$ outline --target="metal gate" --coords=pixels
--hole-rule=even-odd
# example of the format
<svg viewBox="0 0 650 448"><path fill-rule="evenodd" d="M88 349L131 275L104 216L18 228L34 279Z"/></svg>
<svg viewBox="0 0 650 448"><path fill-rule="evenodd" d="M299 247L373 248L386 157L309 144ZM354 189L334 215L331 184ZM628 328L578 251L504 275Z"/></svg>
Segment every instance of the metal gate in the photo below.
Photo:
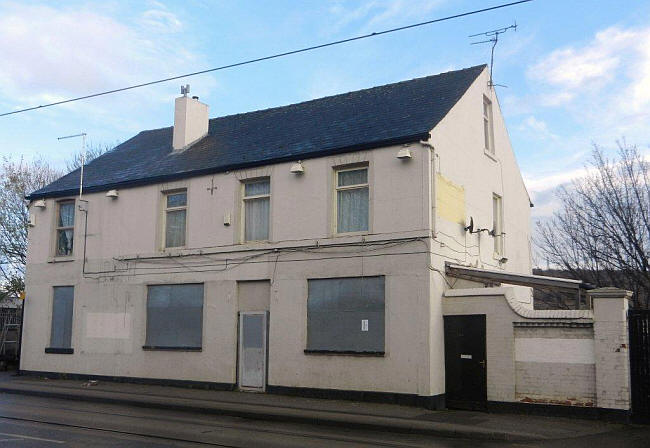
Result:
<svg viewBox="0 0 650 448"><path fill-rule="evenodd" d="M634 420L639 420L650 421L650 310L630 310L628 314L630 354L630 363L631 385L632 412Z"/></svg>

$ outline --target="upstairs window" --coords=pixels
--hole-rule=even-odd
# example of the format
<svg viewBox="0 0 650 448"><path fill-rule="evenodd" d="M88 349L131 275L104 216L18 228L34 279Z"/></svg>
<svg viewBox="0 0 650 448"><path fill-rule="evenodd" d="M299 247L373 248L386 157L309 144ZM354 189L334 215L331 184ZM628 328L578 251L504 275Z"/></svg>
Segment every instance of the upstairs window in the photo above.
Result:
<svg viewBox="0 0 650 448"><path fill-rule="evenodd" d="M502 197L496 194L493 194L493 227L494 249L494 255L500 257L504 256L504 243L503 220L503 212Z"/></svg>
<svg viewBox="0 0 650 448"><path fill-rule="evenodd" d="M56 256L70 256L73 252L74 228L75 206L75 201L64 201L58 203L56 226Z"/></svg>
<svg viewBox="0 0 650 448"><path fill-rule="evenodd" d="M265 179L245 182L243 191L244 241L248 241L269 240L270 193L270 179Z"/></svg>
<svg viewBox="0 0 650 448"><path fill-rule="evenodd" d="M483 96L483 117L484 139L485 150L493 155L495 152L493 138L492 108L492 102L485 96Z"/></svg>
<svg viewBox="0 0 650 448"><path fill-rule="evenodd" d="M186 226L187 204L187 193L184 189L183 191L170 192L165 194L164 227L165 248L183 247L186 243Z"/></svg>
<svg viewBox="0 0 650 448"><path fill-rule="evenodd" d="M340 233L359 232L368 231L369 215L369 198L368 167L361 168L343 169L336 170L336 232Z"/></svg>

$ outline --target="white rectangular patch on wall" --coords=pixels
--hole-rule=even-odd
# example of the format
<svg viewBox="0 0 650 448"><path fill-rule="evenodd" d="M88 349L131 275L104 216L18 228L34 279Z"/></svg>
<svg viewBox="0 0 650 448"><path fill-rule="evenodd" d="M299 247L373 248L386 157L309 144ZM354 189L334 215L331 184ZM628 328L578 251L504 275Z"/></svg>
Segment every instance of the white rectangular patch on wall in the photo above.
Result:
<svg viewBox="0 0 650 448"><path fill-rule="evenodd" d="M127 339L131 339L131 317L130 313L86 313L86 337L89 338Z"/></svg>
<svg viewBox="0 0 650 448"><path fill-rule="evenodd" d="M367 332L368 330L368 319L362 319L361 322L361 331Z"/></svg>
<svg viewBox="0 0 650 448"><path fill-rule="evenodd" d="M595 351L593 339L574 339L552 338L517 338L515 341L515 361L523 362L557 363L580 364L595 364Z"/></svg>

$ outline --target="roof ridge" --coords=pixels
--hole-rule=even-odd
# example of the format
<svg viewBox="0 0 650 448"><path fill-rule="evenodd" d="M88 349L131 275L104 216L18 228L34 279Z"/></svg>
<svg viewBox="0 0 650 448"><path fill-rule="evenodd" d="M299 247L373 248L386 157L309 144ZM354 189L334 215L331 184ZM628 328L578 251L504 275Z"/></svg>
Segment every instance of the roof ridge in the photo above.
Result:
<svg viewBox="0 0 650 448"><path fill-rule="evenodd" d="M274 106L266 108L253 110L245 112L241 112L209 118L209 122L229 118L257 113L266 112L273 110L308 104L309 103L321 101L326 99L339 97L355 93L365 92L390 86L397 86L405 83L432 78L445 75L452 73L457 73L487 67L487 64L480 64L456 70L450 70L431 75L407 79L400 81L379 85L362 89L349 91L321 97L278 106ZM139 131L141 133L159 131L173 128L173 125Z"/></svg>
<svg viewBox="0 0 650 448"><path fill-rule="evenodd" d="M423 76L385 84L383 84L371 87L334 94L308 100L300 101L295 103L291 103L279 106L274 106L266 108L226 115L209 119L210 121L233 117L237 116L269 111L276 109L280 109L288 107L302 105L327 99L348 95L354 93L367 92L375 89L379 89L425 79L446 75L452 73L457 73L465 71L469 71L481 67L487 67L486 63L477 65L456 70L451 70L431 75Z"/></svg>
<svg viewBox="0 0 650 448"><path fill-rule="evenodd" d="M88 163L84 178L84 191L101 191L105 187L119 188L250 167L298 159L302 160L418 141L428 138L431 131L485 71L486 64L314 99L292 104L214 118L209 122L209 137L195 143L191 150L178 153L172 158L172 126L141 131L109 152ZM56 196L65 196L78 187L79 169L30 194L29 198Z"/></svg>

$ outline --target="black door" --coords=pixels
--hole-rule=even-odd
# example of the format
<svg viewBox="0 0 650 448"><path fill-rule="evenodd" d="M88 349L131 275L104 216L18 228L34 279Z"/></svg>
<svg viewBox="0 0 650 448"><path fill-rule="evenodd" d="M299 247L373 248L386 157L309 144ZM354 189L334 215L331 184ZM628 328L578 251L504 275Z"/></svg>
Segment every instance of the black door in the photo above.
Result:
<svg viewBox="0 0 650 448"><path fill-rule="evenodd" d="M635 421L646 422L650 422L650 310L630 310L628 314L630 353L630 365L632 410L632 414Z"/></svg>
<svg viewBox="0 0 650 448"><path fill-rule="evenodd" d="M446 400L449 408L480 410L486 410L487 394L486 367L486 315L459 315L457 316L444 316L445 352Z"/></svg>

